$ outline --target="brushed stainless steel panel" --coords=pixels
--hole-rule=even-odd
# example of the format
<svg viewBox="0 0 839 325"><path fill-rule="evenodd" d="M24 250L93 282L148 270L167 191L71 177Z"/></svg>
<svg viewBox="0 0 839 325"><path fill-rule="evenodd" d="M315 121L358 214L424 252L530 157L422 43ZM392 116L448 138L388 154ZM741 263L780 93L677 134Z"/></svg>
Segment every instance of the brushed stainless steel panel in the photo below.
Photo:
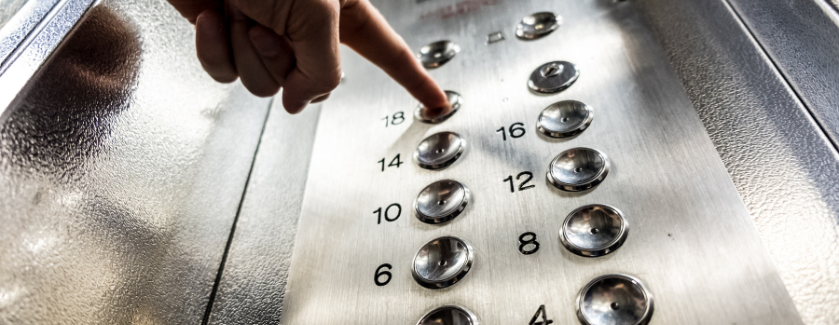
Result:
<svg viewBox="0 0 839 325"><path fill-rule="evenodd" d="M155 0L111 1L94 8L19 96L0 132L0 324L196 324L202 320L268 109L268 100L252 97L240 84L222 85L208 77L194 56L193 27L165 2Z"/></svg>
<svg viewBox="0 0 839 325"><path fill-rule="evenodd" d="M729 0L733 8L784 76L835 145L839 146L839 21L833 21L829 15L836 14L831 7L821 6L822 0L799 1L771 0L752 1L746 0Z"/></svg>
<svg viewBox="0 0 839 325"><path fill-rule="evenodd" d="M279 321L297 225L300 214L316 126L321 105L312 105L299 114L292 116L285 112L280 100L275 100L272 105L255 160L224 268L209 320L209 324L275 324Z"/></svg>
<svg viewBox="0 0 839 325"><path fill-rule="evenodd" d="M652 30L668 53L668 60L685 86L687 92L728 170L760 233L761 238L806 324L839 324L839 250L835 249L839 236L839 155L767 57L724 1L695 1L637 0L636 4L647 17Z"/></svg>
<svg viewBox="0 0 839 325"><path fill-rule="evenodd" d="M667 58L642 21L632 2L594 1L577 2L555 1L487 0L483 1L377 1L378 7L415 50L435 40L448 39L460 44L463 50L449 63L430 72L443 88L460 92L465 103L456 115L442 124L431 126L411 121L385 127L383 117L412 110L416 102L384 74L349 51L343 53L347 81L325 105L320 118L282 316L283 324L410 324L435 307L451 304L467 307L488 324L526 324L542 304L555 324L574 324L576 294L591 278L612 272L638 276L657 298L653 323L694 324L798 324L802 323L762 244L758 232L676 75L667 65ZM610 204L622 210L633 229L624 245L613 254L594 259L577 256L562 247L557 236L565 216L577 207L591 203ZM475 265L461 283L444 290L426 290L411 279L410 262L420 245L445 234L468 240L475 249ZM613 168L605 182L590 192L570 194L553 188L543 177L550 160L561 151L578 146L597 148L610 156ZM433 181L447 178L458 180L471 188L474 201L462 216L445 225L422 224L406 209L422 188ZM555 101L572 99L591 104L597 117L583 134L568 140L550 140L538 136L534 126L540 111ZM425 171L407 160L422 138L440 131L458 131L471 145L457 163L442 171ZM557 95L539 96L527 91L526 80L535 67L553 60L566 60L580 66L581 76L573 86ZM523 15L548 10L564 16L564 26L546 38L528 43L507 36L505 41L486 44L487 35L500 30L509 36ZM535 188L511 193L505 178L523 171L533 172ZM404 214L395 221L378 224L374 210L392 203L402 204ZM527 256L518 252L520 234L533 231L541 244L538 252ZM521 138L502 141L497 129L524 122L528 132ZM374 270L383 263L393 264L391 281L383 287L373 283ZM399 153L405 165L381 169L380 159L390 160Z"/></svg>

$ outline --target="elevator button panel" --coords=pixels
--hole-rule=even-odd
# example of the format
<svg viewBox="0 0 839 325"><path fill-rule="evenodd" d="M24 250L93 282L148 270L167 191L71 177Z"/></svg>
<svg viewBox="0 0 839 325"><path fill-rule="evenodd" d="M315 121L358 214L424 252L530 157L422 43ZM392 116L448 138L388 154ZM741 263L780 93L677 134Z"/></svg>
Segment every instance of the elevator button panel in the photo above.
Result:
<svg viewBox="0 0 839 325"><path fill-rule="evenodd" d="M471 245L459 238L451 236L445 236L433 240L425 244L417 253L414 258L412 272L413 277L417 283L424 287L432 289L439 289L449 287L461 281L468 273L471 268L474 261L474 253Z"/></svg>
<svg viewBox="0 0 839 325"><path fill-rule="evenodd" d="M471 194L468 188L463 184L454 180L440 180L429 185L422 190L415 201L414 207L416 212L416 216L420 221L430 224L440 224L452 220L461 214L467 207L471 199Z"/></svg>
<svg viewBox="0 0 839 325"><path fill-rule="evenodd" d="M563 245L570 251L580 256L593 257L602 256L613 252L623 244L629 234L629 226L621 211L608 205L592 204L575 209L566 218L559 233L559 237Z"/></svg>
<svg viewBox="0 0 839 325"><path fill-rule="evenodd" d="M568 88L577 81L580 75L580 70L572 63L565 61L552 61L542 65L532 72L527 83L528 87L533 91L537 93L548 94L559 92Z"/></svg>
<svg viewBox="0 0 839 325"><path fill-rule="evenodd" d="M414 154L413 158L416 164L421 167L426 169L433 170L441 169L451 165L460 158L464 151L466 146L466 142L458 133L446 131L434 134L421 141Z"/></svg>
<svg viewBox="0 0 839 325"><path fill-rule="evenodd" d="M557 16L551 12L539 12L523 17L522 19L516 26L516 36L521 39L530 40L537 39L548 35L558 29L562 22L562 17Z"/></svg>
<svg viewBox="0 0 839 325"><path fill-rule="evenodd" d="M421 104L417 108L414 113L414 116L416 120L424 123L433 124L441 123L449 118L459 110L463 102L461 96L456 92L447 90L446 93L448 106L437 108L428 108Z"/></svg>
<svg viewBox="0 0 839 325"><path fill-rule="evenodd" d="M462 307L448 305L446 306L438 307L422 316L417 325L479 325L478 317L470 311Z"/></svg>
<svg viewBox="0 0 839 325"><path fill-rule="evenodd" d="M320 117L281 324L477 324L477 318L495 324L644 324L653 318L651 288L660 300L654 322L680 324L700 319L702 324L764 324L771 321L796 324L786 316L795 311L769 261L749 215L677 76L667 65L667 58L630 2L599 1L515 0L476 1L465 7L443 1L374 1L410 46L419 50L418 58L429 74L447 93L450 109L414 108L415 100L386 74L354 52L342 52L348 74L366 77L360 81L349 80L333 93ZM514 29L522 41L503 41L503 32ZM348 162L338 171L334 156ZM586 69L586 77L581 79L577 64ZM340 172L342 182L336 187L334 175ZM470 109L462 109L466 97ZM402 163L410 155L414 163Z"/></svg>
<svg viewBox="0 0 839 325"><path fill-rule="evenodd" d="M418 53L418 57L423 66L428 69L432 69L440 67L454 58L460 51L460 46L453 42L448 40L442 40L434 42L422 47Z"/></svg>
<svg viewBox="0 0 839 325"><path fill-rule="evenodd" d="M645 325L649 323L653 313L653 297L640 280L632 276L621 274L610 274L595 278L580 291L577 301L577 314L580 321L585 325Z"/></svg>
<svg viewBox="0 0 839 325"><path fill-rule="evenodd" d="M608 157L603 153L595 149L580 147L566 150L557 155L551 162L548 169L547 176L548 181L560 190L574 192L589 190L597 186L605 179L609 172L610 164Z"/></svg>
<svg viewBox="0 0 839 325"><path fill-rule="evenodd" d="M553 138L562 138L571 137L580 134L589 127L594 117L593 108L586 104L578 101L570 100L564 100L550 105L542 111L537 120L536 127L539 132Z"/></svg>

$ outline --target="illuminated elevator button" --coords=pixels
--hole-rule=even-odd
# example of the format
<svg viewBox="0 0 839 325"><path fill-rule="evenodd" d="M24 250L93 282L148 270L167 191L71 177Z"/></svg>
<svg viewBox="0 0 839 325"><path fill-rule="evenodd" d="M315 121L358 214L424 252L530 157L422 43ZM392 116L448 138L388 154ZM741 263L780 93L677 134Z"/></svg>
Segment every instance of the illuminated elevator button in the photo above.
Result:
<svg viewBox="0 0 839 325"><path fill-rule="evenodd" d="M473 262L473 254L472 247L464 241L456 237L449 236L445 236L433 240L424 245L418 252L413 261L412 274L417 283L427 288L436 289L445 288L455 284L461 280L467 274L471 267Z"/></svg>
<svg viewBox="0 0 839 325"><path fill-rule="evenodd" d="M589 127L592 121L594 116L592 107L581 102L571 100L567 100L552 104L543 110L537 121L537 130L545 135L556 138L570 137L579 134Z"/></svg>
<svg viewBox="0 0 839 325"><path fill-rule="evenodd" d="M452 132L444 131L432 135L423 140L419 145L414 154L413 158L416 164L423 168L432 170L444 168L454 163L462 154L465 149L466 143L464 139L456 133Z"/></svg>
<svg viewBox="0 0 839 325"><path fill-rule="evenodd" d="M446 91L448 105L440 108L428 108L420 104L415 111L414 114L415 119L421 122L432 124L443 122L456 113L462 104L463 103L462 98L458 93L451 91Z"/></svg>
<svg viewBox="0 0 839 325"><path fill-rule="evenodd" d="M563 90L569 87L578 79L580 72L574 64L564 61L555 61L544 64L532 72L527 86L533 91L539 93L555 93Z"/></svg>
<svg viewBox="0 0 839 325"><path fill-rule="evenodd" d="M619 274L611 274L595 278L582 289L577 298L577 316L582 323L588 325L643 325L648 324L653 312L653 296L637 278L631 276Z"/></svg>
<svg viewBox="0 0 839 325"><path fill-rule="evenodd" d="M450 305L439 307L425 314L416 325L480 325L476 315L464 308Z"/></svg>
<svg viewBox="0 0 839 325"><path fill-rule="evenodd" d="M457 217L467 206L471 199L471 194L468 188L463 184L457 181L451 180L440 180L429 185L421 191L416 200L414 206L417 218L424 223L435 224L444 223Z"/></svg>
<svg viewBox="0 0 839 325"><path fill-rule="evenodd" d="M571 212L565 220L559 234L560 240L568 250L580 256L593 257L602 256L610 253L619 248L627 238L628 232L628 224L620 211L612 206L595 204L581 207Z"/></svg>
<svg viewBox="0 0 839 325"><path fill-rule="evenodd" d="M446 40L431 43L421 48L418 54L418 57L425 68L430 69L439 67L446 63L456 56L456 54L460 51L460 47L453 42Z"/></svg>
<svg viewBox="0 0 839 325"><path fill-rule="evenodd" d="M578 147L566 150L555 157L548 167L547 178L550 183L561 190L574 192L590 189L601 183L605 178L609 172L610 164L606 155L594 149Z"/></svg>
<svg viewBox="0 0 839 325"><path fill-rule="evenodd" d="M562 17L550 12L539 12L524 17L516 26L516 36L522 39L531 40L540 38L546 36L559 28L562 23Z"/></svg>

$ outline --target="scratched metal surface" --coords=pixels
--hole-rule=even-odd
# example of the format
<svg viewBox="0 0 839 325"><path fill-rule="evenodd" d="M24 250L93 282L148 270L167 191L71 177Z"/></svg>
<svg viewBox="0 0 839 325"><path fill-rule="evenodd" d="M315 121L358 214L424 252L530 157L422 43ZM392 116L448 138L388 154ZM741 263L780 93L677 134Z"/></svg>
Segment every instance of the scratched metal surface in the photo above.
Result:
<svg viewBox="0 0 839 325"><path fill-rule="evenodd" d="M781 75L755 41L749 37L744 26L723 1L674 2L665 0L640 0L635 2L647 16L656 37L668 51L668 59L683 83L743 200L748 208L775 265L806 324L839 324L839 240L839 155ZM784 34L786 29L778 29L777 34Z"/></svg>
<svg viewBox="0 0 839 325"><path fill-rule="evenodd" d="M206 75L195 58L192 27L162 0L106 1L93 11L20 95L0 129L0 318L1 324L194 324L202 321L268 108L268 100L251 97L240 84L220 85Z"/></svg>
<svg viewBox="0 0 839 325"><path fill-rule="evenodd" d="M374 2L414 49L441 39L454 40L463 49L453 61L431 73L444 88L460 92L466 102L456 115L440 125L429 126L411 121L385 127L383 117L402 111L409 117L416 103L381 71L346 50L343 67L349 79L324 106L317 132L282 315L282 324L412 324L430 309L450 303L470 308L487 324L526 324L542 303L555 324L576 324L574 301L578 290L597 275L618 272L639 276L657 297L653 323L696 324L801 324L800 318L762 243L757 230L679 79L668 65L666 55L642 21L632 2L595 1L569 2L476 0L468 1ZM617 252L601 258L582 258L563 249L556 235L567 212L588 203L611 204L624 211L631 228L628 240ZM411 279L410 263L417 250L430 239L451 234L468 240L476 249L476 263L463 282L444 290L425 289ZM612 160L613 170L599 187L587 193L567 194L551 188L542 177L551 159L563 149L585 145L604 151ZM422 187L443 177L459 180L471 188L474 200L465 213L447 225L428 225L417 221L409 207ZM564 99L580 100L594 106L595 118L590 128L575 138L557 142L537 136L533 126L540 111L549 104ZM422 171L408 158L424 136L443 130L459 132L471 146L457 163L442 171ZM583 74L570 89L553 96L536 96L526 89L526 77L542 63L559 59L577 63ZM563 15L566 24L545 39L525 43L512 37L513 25L524 15L546 9ZM533 171L535 188L511 194L503 178L524 171ZM535 231L542 246L534 255L521 255L517 250L520 233ZM374 209L399 202L404 212L395 222L377 224ZM522 138L502 141L497 129L521 121L529 128ZM382 288L373 283L374 270L385 262L393 265L391 282ZM378 160L399 154L405 164L380 171ZM488 45L485 35L502 30L507 40Z"/></svg>

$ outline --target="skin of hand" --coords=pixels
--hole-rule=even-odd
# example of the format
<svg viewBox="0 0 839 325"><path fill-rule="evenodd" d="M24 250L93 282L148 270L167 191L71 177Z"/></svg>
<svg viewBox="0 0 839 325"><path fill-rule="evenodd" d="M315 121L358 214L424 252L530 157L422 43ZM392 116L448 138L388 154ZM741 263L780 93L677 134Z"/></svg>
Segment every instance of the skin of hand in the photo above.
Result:
<svg viewBox="0 0 839 325"><path fill-rule="evenodd" d="M382 15L366 0L168 0L182 15L195 25L197 54L199 61L210 76L220 82L232 82L240 77L244 86L253 94L264 97L273 96L283 87L282 104L289 113L298 113L310 103L325 100L341 81L339 43L345 44L381 68L426 107L441 108L447 105L446 96L415 58L405 42L388 24Z"/></svg>

